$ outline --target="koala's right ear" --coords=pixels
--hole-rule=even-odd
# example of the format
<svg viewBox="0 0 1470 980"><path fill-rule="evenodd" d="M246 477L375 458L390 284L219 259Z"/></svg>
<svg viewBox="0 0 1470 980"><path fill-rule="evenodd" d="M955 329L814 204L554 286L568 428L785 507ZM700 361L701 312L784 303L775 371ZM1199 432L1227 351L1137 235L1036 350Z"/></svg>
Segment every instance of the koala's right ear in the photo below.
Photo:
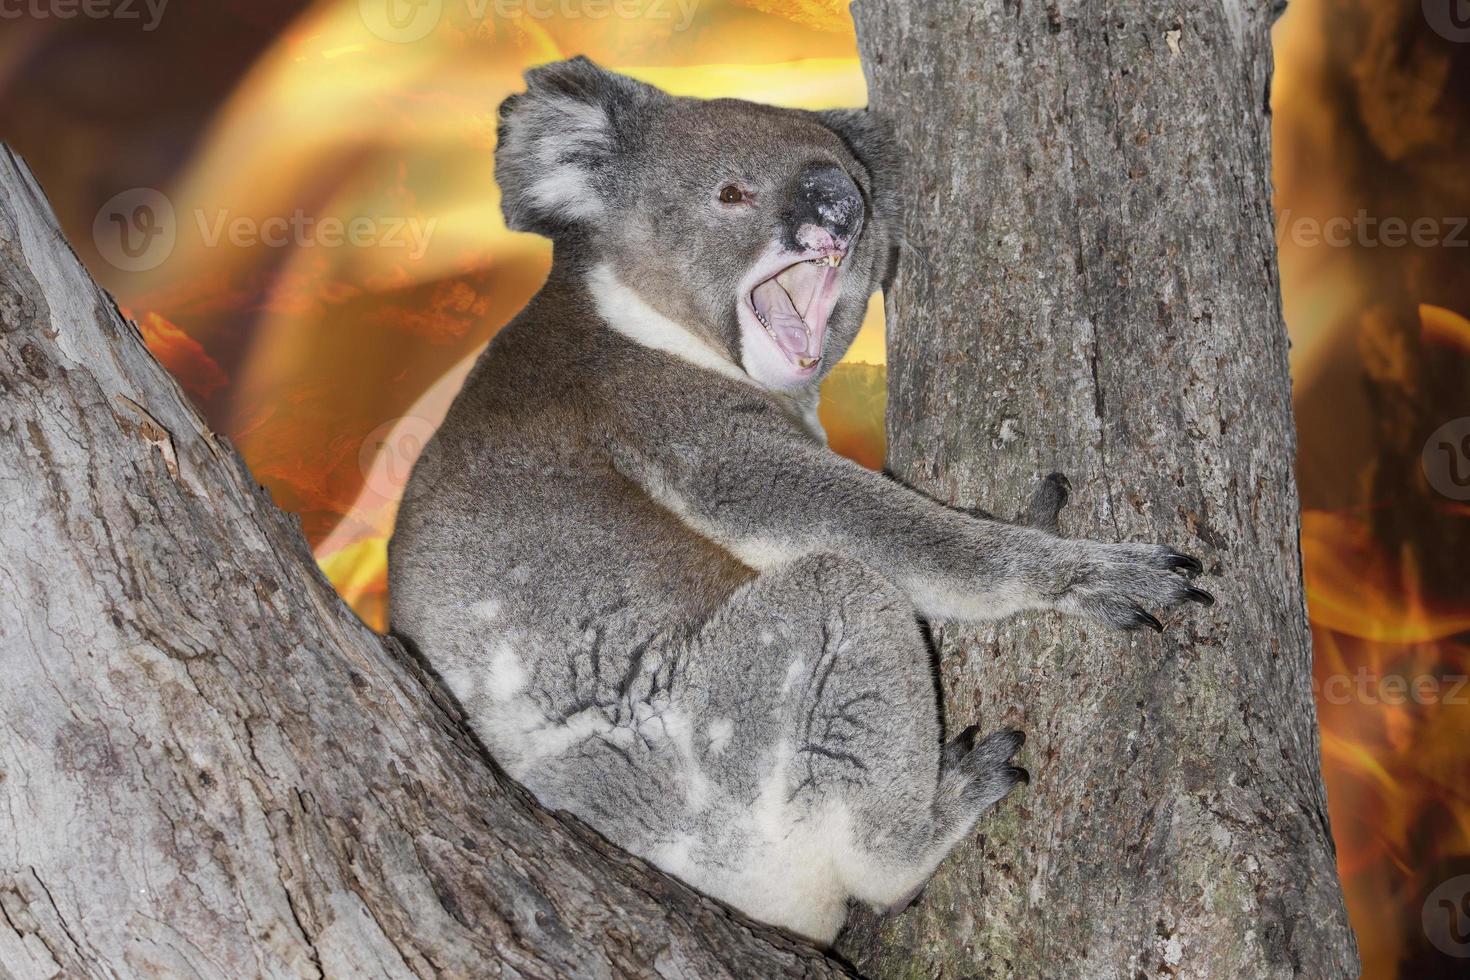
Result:
<svg viewBox="0 0 1470 980"><path fill-rule="evenodd" d="M581 224L595 224L602 214L616 156L629 140L639 111L665 95L651 86L606 70L581 56L532 68L526 74L527 92L509 96L500 104L497 148L495 152L496 178L501 190L501 204L507 225L513 230L532 231L552 237L564 229Z"/></svg>

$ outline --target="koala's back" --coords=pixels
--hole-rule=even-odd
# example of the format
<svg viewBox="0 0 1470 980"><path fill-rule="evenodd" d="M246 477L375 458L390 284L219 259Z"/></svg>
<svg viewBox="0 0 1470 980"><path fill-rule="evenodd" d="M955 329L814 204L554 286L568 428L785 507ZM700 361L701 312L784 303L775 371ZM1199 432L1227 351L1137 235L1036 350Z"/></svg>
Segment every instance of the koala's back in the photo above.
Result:
<svg viewBox="0 0 1470 980"><path fill-rule="evenodd" d="M463 705L497 760L550 806L613 812L626 821L649 809L619 796L659 790L650 780L679 780L679 759L639 761L637 781L626 770L591 779L587 766L625 767L627 744L636 740L644 754L658 747L640 733L649 724L667 725L671 705L688 667L669 660L670 628L699 621L753 575L722 549L693 533L619 473L616 463L620 401L633 379L619 380L620 341L570 313L596 315L565 304L551 317L539 300L499 335L476 367L410 480L390 549L391 627L420 649ZM660 836L668 829L627 826L620 842L633 848L646 833ZM694 720L705 707L686 703L675 713Z"/></svg>
<svg viewBox="0 0 1470 980"><path fill-rule="evenodd" d="M700 413L719 411L684 385L661 377L667 366L606 329L580 295L549 287L490 344L419 460L406 490L391 546L393 628L421 618L425 607L475 605L491 600L501 604L500 621L558 631L596 610L598 619L617 619L615 603L622 598L630 620L668 623L705 613L751 573L722 549L694 533L619 472L618 457L629 449L627 433L636 428L639 439L667 437L648 430L646 413L639 417L632 401L653 398L665 413L697 427Z"/></svg>

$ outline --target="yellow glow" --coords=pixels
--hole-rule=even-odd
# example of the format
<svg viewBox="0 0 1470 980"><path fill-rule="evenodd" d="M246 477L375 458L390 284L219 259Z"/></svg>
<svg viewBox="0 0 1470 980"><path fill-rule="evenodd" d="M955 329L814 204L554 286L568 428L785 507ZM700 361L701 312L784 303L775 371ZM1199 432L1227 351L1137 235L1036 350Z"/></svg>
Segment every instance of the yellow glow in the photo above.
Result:
<svg viewBox="0 0 1470 980"><path fill-rule="evenodd" d="M398 500L383 491L383 461L364 457L363 444L388 432L383 451L396 454L424 420L436 426L477 350L532 294L550 264L548 243L504 228L492 166L498 102L522 87L521 75L529 66L579 53L680 95L738 97L795 107L861 106L867 98L845 0L705 0L687 7L689 19L496 16L494 6L444 4L440 18L411 43L384 38L357 0L316 0L257 62L228 100L169 195L179 219L178 242L168 262L137 278L125 302L144 322L156 347L205 393L227 387L233 411L227 428L279 503L300 514L328 578L371 623L383 627L384 555ZM326 220L366 219L386 239L390 223L404 225L409 246L331 247L293 230L279 246L232 235L233 222L256 230L297 212L318 230ZM243 319L252 341L230 379L209 374L207 356ZM875 364L885 361L881 303L873 303L848 359ZM230 317L203 319L187 337L163 317L179 307L228 309ZM847 436L872 441L871 423ZM882 450L862 445L870 461Z"/></svg>
<svg viewBox="0 0 1470 980"><path fill-rule="evenodd" d="M1412 589L1412 578L1407 579L1408 587L1394 582L1394 566L1379 550L1368 521L1352 514L1312 511L1303 513L1301 538L1308 609L1313 624L1343 635L1383 643L1420 643L1446 639L1470 629L1470 610L1436 610L1428 608Z"/></svg>

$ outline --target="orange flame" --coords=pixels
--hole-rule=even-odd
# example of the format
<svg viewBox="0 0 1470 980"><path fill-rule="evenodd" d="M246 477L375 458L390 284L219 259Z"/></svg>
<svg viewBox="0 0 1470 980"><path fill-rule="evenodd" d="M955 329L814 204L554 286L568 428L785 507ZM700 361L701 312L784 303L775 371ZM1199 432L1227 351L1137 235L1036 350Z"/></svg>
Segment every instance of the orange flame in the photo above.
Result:
<svg viewBox="0 0 1470 980"><path fill-rule="evenodd" d="M199 342L158 313L148 312L136 321L140 332L151 352L181 383L188 393L201 400L209 398L215 391L228 383L228 379L219 364L207 353Z"/></svg>
<svg viewBox="0 0 1470 980"><path fill-rule="evenodd" d="M1419 308L1422 336L1425 341L1456 349L1463 352L1470 352L1470 319L1450 310L1427 304L1421 304Z"/></svg>

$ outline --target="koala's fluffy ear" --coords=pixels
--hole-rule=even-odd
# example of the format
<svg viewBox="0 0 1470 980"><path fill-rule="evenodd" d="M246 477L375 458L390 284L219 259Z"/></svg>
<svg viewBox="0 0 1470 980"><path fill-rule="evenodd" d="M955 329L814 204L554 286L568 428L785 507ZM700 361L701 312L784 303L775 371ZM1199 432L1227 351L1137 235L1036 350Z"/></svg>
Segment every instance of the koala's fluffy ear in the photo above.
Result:
<svg viewBox="0 0 1470 980"><path fill-rule="evenodd" d="M627 143L639 111L664 95L660 91L633 79L605 70L581 56L532 68L526 74L527 92L508 96L499 108L498 142L495 153L496 177L502 193L502 209L508 226L513 230L532 231L551 236L571 226L595 223L602 213L616 156Z"/></svg>

